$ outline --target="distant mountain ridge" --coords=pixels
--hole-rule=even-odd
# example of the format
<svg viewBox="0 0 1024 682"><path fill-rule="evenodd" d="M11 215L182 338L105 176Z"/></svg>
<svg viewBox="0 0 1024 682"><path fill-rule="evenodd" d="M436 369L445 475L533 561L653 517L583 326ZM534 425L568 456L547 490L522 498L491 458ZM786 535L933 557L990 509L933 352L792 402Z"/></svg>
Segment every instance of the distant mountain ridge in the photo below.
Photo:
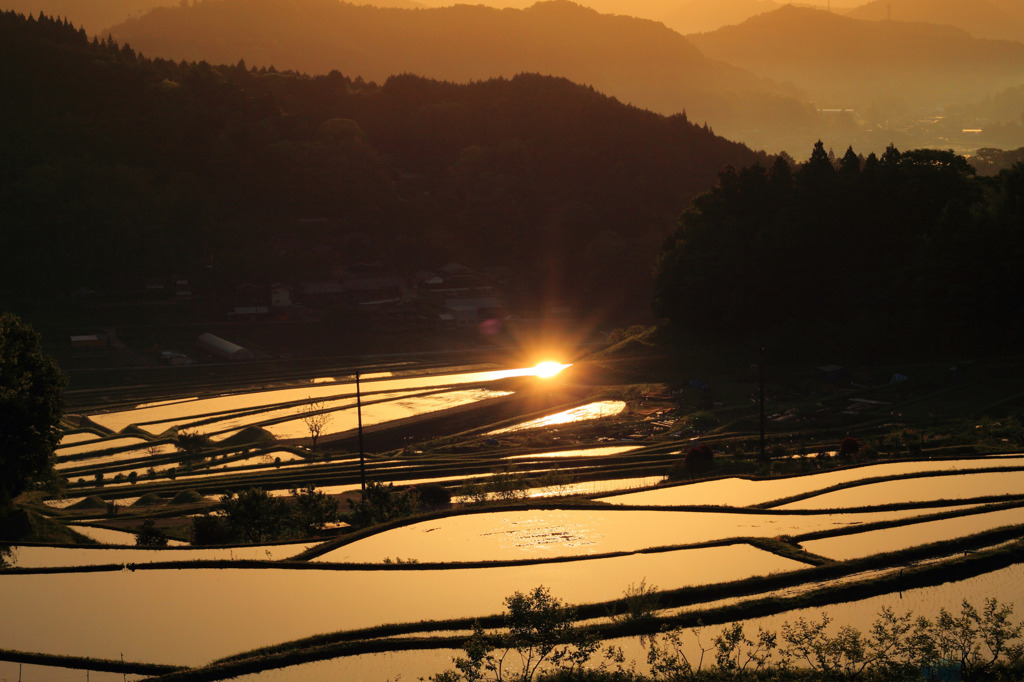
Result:
<svg viewBox="0 0 1024 682"><path fill-rule="evenodd" d="M790 79L813 95L819 106L865 106L873 102L903 102L905 106L920 109L967 101L1021 83L1024 78L1024 43L977 39L960 29L935 24L855 19L816 9L787 6L752 18L739 25L687 37L710 57L724 60L776 80Z"/></svg>
<svg viewBox="0 0 1024 682"><path fill-rule="evenodd" d="M325 0L210 0L187 7L163 7L112 28L112 36L148 54L222 63L246 62L315 74L337 70L369 80L382 80L393 74L408 72L426 76L462 81L527 72L552 73L601 88L601 80L618 82L631 65L642 64L685 86L713 87L724 80L724 88L756 86L757 79L743 71L710 61L680 35L655 22L630 17L606 15L565 0L546 0L523 10L498 10L477 4L418 10L387 8Z"/></svg>
<svg viewBox="0 0 1024 682"><path fill-rule="evenodd" d="M0 0L0 8L22 14L36 16L42 13L48 16L64 17L77 27L82 27L91 35L97 35L114 25L122 22L132 16L139 16L157 7L175 4L174 0L100 0L96 1L80 0Z"/></svg>
<svg viewBox="0 0 1024 682"><path fill-rule="evenodd" d="M682 34L700 33L715 30L723 26L740 23L753 16L775 10L781 5L773 0L733 0L729 2L721 2L721 0L689 0L663 15L662 22Z"/></svg>
<svg viewBox="0 0 1024 682"><path fill-rule="evenodd" d="M667 115L684 111L695 121L711 121L720 134L766 148L771 128L786 132L812 124L816 115L792 97L797 93L718 60L708 59L685 38L657 22L616 15L606 15L566 0L547 0L520 11L465 5L434 9L410 10L351 5L330 0L209 0L186 7L161 8L113 28L112 36L149 56L226 63L239 62L316 74L336 70L348 76L380 81L393 74L410 73L459 83L526 72L560 76L595 88L623 101Z"/></svg>
<svg viewBox="0 0 1024 682"><path fill-rule="evenodd" d="M867 4L845 11L846 16L853 18L878 21L889 20L904 22L924 22L958 27L979 38L1006 39L1024 41L1024 4L1018 0L972 0L968 3L961 0L873 0Z"/></svg>

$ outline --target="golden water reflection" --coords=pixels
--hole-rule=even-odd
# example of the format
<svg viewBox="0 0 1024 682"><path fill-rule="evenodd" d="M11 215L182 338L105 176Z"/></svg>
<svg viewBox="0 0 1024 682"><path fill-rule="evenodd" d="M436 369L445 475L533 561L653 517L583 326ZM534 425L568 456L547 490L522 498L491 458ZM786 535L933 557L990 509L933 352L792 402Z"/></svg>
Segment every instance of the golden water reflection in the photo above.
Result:
<svg viewBox="0 0 1024 682"><path fill-rule="evenodd" d="M577 407L554 414L505 428L490 431L485 435L497 435L517 431L548 426L585 421L618 415L625 409L625 401L601 401Z"/></svg>
<svg viewBox="0 0 1024 682"><path fill-rule="evenodd" d="M361 539L319 557L314 561L378 563L400 551L402 558L426 562L536 559L641 550L648 548L693 544L743 537L771 537L800 534L930 514L937 510L906 510L808 515L616 509L600 510L567 509L489 512L454 516L407 525Z"/></svg>
<svg viewBox="0 0 1024 682"><path fill-rule="evenodd" d="M798 569L802 564L743 544L649 555L483 569L439 570L345 570L232 569L146 570L80 573L10 574L3 576L5 590L0 591L0 612L19 614L17 619L0 619L0 639L6 648L23 651L116 659L123 653L125 659L193 666L235 653L317 634L398 622L483 616L501 612L506 595L543 585L570 603L598 602L620 597L625 586L645 580L668 589ZM102 614L102 627L98 627L97 614ZM140 618L140 613L160 615Z"/></svg>
<svg viewBox="0 0 1024 682"><path fill-rule="evenodd" d="M872 478L942 471L957 471L971 469L994 469L1024 466L1024 457L1019 456L1009 457L993 457L884 463L778 479L753 480L736 478L726 478L605 497L601 501L626 505L708 505L727 504L738 507L749 506L822 490L833 486ZM863 501L864 505L909 500L896 493L887 499L880 498L880 502ZM818 500L806 507L799 507L802 503L795 503L782 508L809 508L834 506ZM850 489L849 494L856 499L860 495L853 490L864 491L864 487Z"/></svg>

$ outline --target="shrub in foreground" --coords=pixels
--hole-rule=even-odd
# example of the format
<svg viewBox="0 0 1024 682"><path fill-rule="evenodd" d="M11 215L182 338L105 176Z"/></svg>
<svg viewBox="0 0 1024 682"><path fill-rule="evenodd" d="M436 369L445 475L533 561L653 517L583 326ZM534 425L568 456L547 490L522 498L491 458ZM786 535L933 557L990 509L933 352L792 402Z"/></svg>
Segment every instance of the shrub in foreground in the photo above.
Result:
<svg viewBox="0 0 1024 682"><path fill-rule="evenodd" d="M749 636L740 622L726 625L706 644L700 628L674 628L640 639L647 650L648 674L636 673L634 664L627 667L621 649L606 648L595 666L591 661L601 648L595 631L575 624L575 612L541 586L526 594L517 592L506 599L505 629L488 635L478 627L463 647L467 655L454 659L455 668L431 677L430 682L565 680L707 680L730 679L782 680L1005 680L1024 679L1024 645L1021 641L1024 624L1012 621L1013 606L989 598L980 610L964 599L957 614L942 608L935 620L883 607L867 633L848 625L831 628L832 619L824 612L819 619L801 617L784 623L779 633L761 629ZM685 644L689 632L696 640L696 647Z"/></svg>

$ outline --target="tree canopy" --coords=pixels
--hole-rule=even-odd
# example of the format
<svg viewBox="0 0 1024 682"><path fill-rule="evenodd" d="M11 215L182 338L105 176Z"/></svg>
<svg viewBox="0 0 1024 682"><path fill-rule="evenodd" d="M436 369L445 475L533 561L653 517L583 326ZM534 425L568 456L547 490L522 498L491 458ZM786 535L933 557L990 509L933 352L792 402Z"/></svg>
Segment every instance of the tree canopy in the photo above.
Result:
<svg viewBox="0 0 1024 682"><path fill-rule="evenodd" d="M43 353L38 333L29 325L12 313L1 313L0 318L0 505L7 503L34 482L52 475L54 451L59 441L58 429L62 411L62 391L67 381L54 361Z"/></svg>
<svg viewBox="0 0 1024 682"><path fill-rule="evenodd" d="M0 13L0 57L9 67L0 74L0 120L9 142L0 163L0 212L6 217L11 248L0 249L0 261L9 281L39 296L88 288L98 292L138 290L150 278L182 273L202 276L204 287L232 291L240 282L274 283L327 277L346 258L367 262L353 252L353 242L368 245L401 274L433 269L449 262L510 269L516 296L528 304L551 298L588 307L645 306L650 297L650 264L682 206L711 185L723 165L752 163L765 156L689 122L685 115L661 116L623 103L565 79L529 74L456 85L400 74L379 85L334 72L316 77L243 64L217 65L149 59L111 40L97 41L59 20Z"/></svg>
<svg viewBox="0 0 1024 682"><path fill-rule="evenodd" d="M863 348L918 341L939 348L979 348L983 343L1011 347L1024 310L1024 282L1019 265L1024 252L1024 223L1021 219L1023 163L994 178L977 178L966 160L950 151L888 149L882 157L860 158L851 150L834 162L819 141L808 160L794 168L780 158L769 170L758 164L722 172L717 187L698 197L680 218L678 229L662 250L656 274L655 310L675 325L702 334L732 337L758 343L854 345Z"/></svg>

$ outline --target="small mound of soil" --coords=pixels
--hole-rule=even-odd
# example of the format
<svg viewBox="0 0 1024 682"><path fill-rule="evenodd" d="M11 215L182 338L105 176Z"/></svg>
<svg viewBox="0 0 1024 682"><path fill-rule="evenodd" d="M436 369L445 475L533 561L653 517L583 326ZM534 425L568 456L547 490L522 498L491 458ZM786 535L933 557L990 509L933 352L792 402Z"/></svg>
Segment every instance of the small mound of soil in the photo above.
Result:
<svg viewBox="0 0 1024 682"><path fill-rule="evenodd" d="M172 498L169 504L173 505L194 504L203 500L203 495L192 489L186 490L180 492Z"/></svg>
<svg viewBox="0 0 1024 682"><path fill-rule="evenodd" d="M107 509L107 502L98 496L94 495L85 498L78 502L69 506L69 509Z"/></svg>
<svg viewBox="0 0 1024 682"><path fill-rule="evenodd" d="M244 428L238 432L220 442L218 445L234 447L252 444L261 444L270 442L275 440L274 436L268 431L262 428L254 426L250 426Z"/></svg>

